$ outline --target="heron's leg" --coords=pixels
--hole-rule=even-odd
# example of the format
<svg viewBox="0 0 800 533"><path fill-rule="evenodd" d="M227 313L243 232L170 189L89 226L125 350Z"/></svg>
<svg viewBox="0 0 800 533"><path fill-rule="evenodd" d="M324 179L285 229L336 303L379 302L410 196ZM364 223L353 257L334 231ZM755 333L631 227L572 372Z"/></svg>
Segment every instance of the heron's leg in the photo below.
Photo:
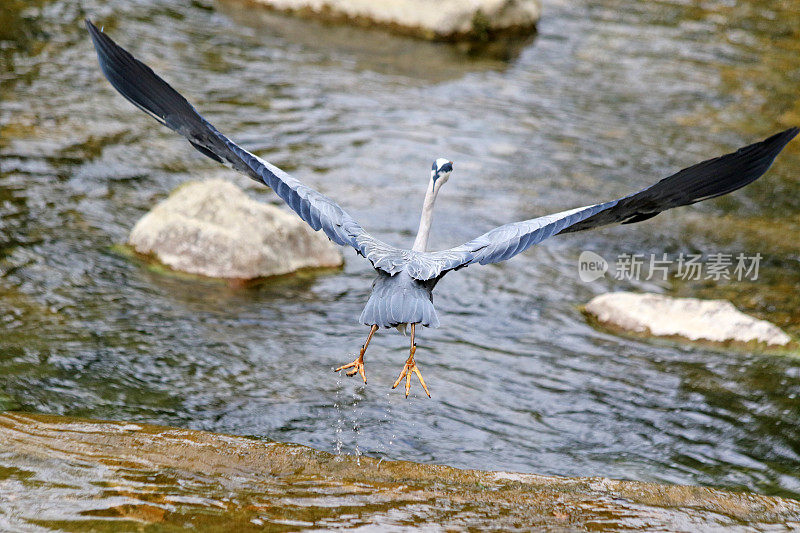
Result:
<svg viewBox="0 0 800 533"><path fill-rule="evenodd" d="M411 373L416 374L422 386L429 398L431 397L424 380L415 362L414 357L416 349L415 338L415 324L411 323L411 341L410 354L400 375L392 387L393 389L396 388L404 377L406 378L405 391L406 398L408 397L411 383Z"/></svg>
<svg viewBox="0 0 800 533"><path fill-rule="evenodd" d="M358 373L360 374L365 384L366 384L365 370L364 368L363 357L367 349L372 337L379 327L376 325L372 325L365 343L361 348L359 356L351 363L339 367L335 369L335 373L349 368L353 368L345 374L351 377Z"/></svg>

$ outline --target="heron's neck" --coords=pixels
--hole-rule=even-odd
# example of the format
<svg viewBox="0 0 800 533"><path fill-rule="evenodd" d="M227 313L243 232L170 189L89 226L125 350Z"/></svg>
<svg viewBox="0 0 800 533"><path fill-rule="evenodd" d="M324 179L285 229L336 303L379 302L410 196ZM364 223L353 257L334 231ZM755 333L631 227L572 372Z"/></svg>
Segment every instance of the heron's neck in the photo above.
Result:
<svg viewBox="0 0 800 533"><path fill-rule="evenodd" d="M435 189L433 180L431 180L424 200L418 233L412 248L412 250L422 252L426 251L432 222L434 205L438 191Z"/></svg>

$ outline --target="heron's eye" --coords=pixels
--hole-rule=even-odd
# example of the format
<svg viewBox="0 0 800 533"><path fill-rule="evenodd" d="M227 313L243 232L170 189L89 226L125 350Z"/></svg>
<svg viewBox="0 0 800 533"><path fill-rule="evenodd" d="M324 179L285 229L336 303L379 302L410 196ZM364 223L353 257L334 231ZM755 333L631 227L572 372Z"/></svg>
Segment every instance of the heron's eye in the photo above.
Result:
<svg viewBox="0 0 800 533"><path fill-rule="evenodd" d="M431 169L434 171L438 170L437 169L436 167L436 163L435 161L432 165Z"/></svg>

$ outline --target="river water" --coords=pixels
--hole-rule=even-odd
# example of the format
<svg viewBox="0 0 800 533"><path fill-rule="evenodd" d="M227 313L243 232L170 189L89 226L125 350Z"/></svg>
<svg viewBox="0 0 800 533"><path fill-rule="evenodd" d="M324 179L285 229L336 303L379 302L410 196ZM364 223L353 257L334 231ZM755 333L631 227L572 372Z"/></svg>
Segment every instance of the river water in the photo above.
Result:
<svg viewBox="0 0 800 533"><path fill-rule="evenodd" d="M278 203L274 195L208 160L118 96L100 74L81 19L89 16L187 95L213 124L243 145L339 201L371 232L390 243L411 245L432 159L453 158L456 169L438 200L432 248L462 243L499 224L625 195L699 160L721 154L800 122L800 2L638 2L631 0L546 2L538 36L499 53L468 53L458 47L290 18L227 2L9 0L0 14L0 406L67 415L158 423L301 443L328 451L465 467L697 484L800 497L800 361L790 357L626 339L595 329L582 316L579 305L608 290L640 290L731 299L742 309L799 335L800 142L789 146L765 178L732 196L671 212L641 224L556 238L504 264L469 268L445 277L435 295L443 327L419 333L417 360L434 397L428 400L415 382L411 399L389 389L405 360L407 339L393 331L379 331L366 357L369 385L331 373L332 367L351 361L368 331L356 322L374 277L368 264L348 251L343 271L283 277L244 287L166 275L119 251L135 221L182 181L227 176L263 201ZM612 260L622 253L762 253L758 281L645 281L605 279L583 284L577 276L577 257L586 249Z"/></svg>

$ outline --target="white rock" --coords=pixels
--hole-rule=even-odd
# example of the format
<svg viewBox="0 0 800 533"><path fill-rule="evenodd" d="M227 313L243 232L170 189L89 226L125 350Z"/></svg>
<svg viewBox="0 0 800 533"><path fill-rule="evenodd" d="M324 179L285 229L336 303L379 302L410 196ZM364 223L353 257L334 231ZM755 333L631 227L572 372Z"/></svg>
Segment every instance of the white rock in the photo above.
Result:
<svg viewBox="0 0 800 533"><path fill-rule="evenodd" d="M337 247L321 232L315 232L298 217L279 208L252 200L233 183L219 178L205 181L189 183L180 187L141 219L132 230L128 242L137 252L154 255L159 261L175 270L212 277L225 278L250 279L288 273L302 268L315 267L337 267L343 263L342 256Z"/></svg>
<svg viewBox="0 0 800 533"><path fill-rule="evenodd" d="M273 9L290 12L310 13L325 18L343 18L353 21L368 21L381 25L392 26L413 31L425 36L444 38L467 34L474 30L500 30L512 28L533 28L538 21L541 11L541 0L255 0ZM487 27L474 28L474 21L478 19Z"/></svg>
<svg viewBox="0 0 800 533"><path fill-rule="evenodd" d="M739 311L727 300L703 300L692 298L674 298L650 293L640 294L625 292L615 292L600 295L592 299L585 307L586 311L596 317L600 322L635 332L651 334L657 336L680 336L692 340L704 340L716 342L738 341L743 343L757 341L769 345L786 346L792 339L777 327L769 322L753 318Z"/></svg>

